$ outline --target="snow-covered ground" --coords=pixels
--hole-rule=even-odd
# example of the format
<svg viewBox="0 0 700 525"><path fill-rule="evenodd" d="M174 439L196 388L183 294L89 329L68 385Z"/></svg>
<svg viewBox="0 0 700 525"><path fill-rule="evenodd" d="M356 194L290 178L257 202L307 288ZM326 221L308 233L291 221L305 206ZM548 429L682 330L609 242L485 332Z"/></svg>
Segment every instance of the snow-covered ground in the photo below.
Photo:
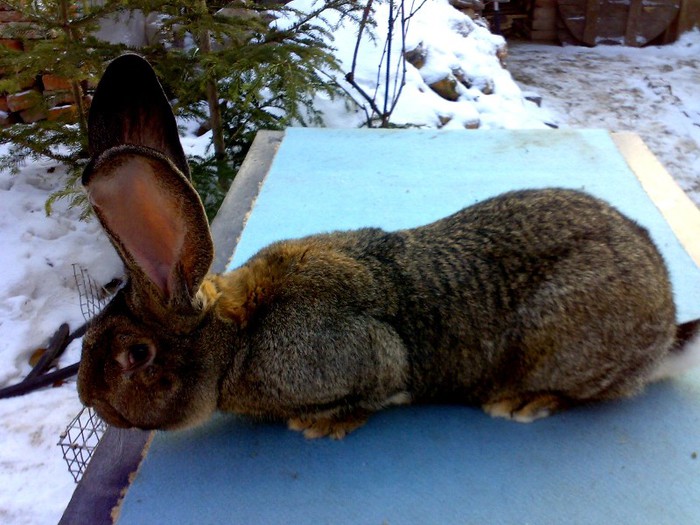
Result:
<svg viewBox="0 0 700 525"><path fill-rule="evenodd" d="M543 96L543 110L524 100L521 90L495 56L502 42L447 5L446 0L432 0L411 22L408 40L409 47L422 43L427 52L426 65L419 71L411 66L407 73L407 83L395 113L396 121L431 127L464 127L478 121L481 127L531 128L553 123L561 127L601 127L617 130L628 129L638 131L690 195L700 204L700 99L697 94L700 71L700 32L689 33L676 45L638 50L615 48L578 49L520 43L511 45L507 61L524 91ZM62 322L68 322L73 330L83 322L71 264L76 263L88 269L94 280L104 284L120 272L120 262L95 222L77 222L78 212L58 205L52 217L45 217L43 205L48 194L59 187L62 168L46 161L26 165L18 175L0 172L0 388L20 381L31 370L27 360L34 349L42 346ZM48 388L23 397L0 400L0 524L45 524L57 522L75 486L56 445L59 435L80 407L73 380L55 388ZM459 100L450 103L437 95L426 85L457 69L470 78L471 87L458 86ZM358 81L372 90L381 51L365 43L362 48ZM327 124L334 126L356 126L363 113L346 111L345 106L319 100L319 106L327 112ZM335 31L338 56L347 63L354 43L351 29ZM184 137L185 148L192 153L206 147L208 138ZM60 360L61 367L78 361L80 348L77 340ZM483 87L490 84L492 95L484 95Z"/></svg>

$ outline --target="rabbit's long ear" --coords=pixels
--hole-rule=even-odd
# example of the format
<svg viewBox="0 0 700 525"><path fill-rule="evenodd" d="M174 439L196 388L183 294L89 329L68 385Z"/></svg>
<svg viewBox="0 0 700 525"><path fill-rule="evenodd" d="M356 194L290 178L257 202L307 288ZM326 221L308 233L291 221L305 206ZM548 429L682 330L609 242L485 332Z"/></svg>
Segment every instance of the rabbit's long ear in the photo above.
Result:
<svg viewBox="0 0 700 525"><path fill-rule="evenodd" d="M143 276L156 287L165 305L190 304L210 266L213 258L213 247L205 212L200 199L188 181L167 158L129 146L110 149L86 170L84 181L93 209L121 255L133 280L137 292L150 292L148 283L144 283Z"/></svg>
<svg viewBox="0 0 700 525"><path fill-rule="evenodd" d="M97 87L91 106L88 122L89 151L92 158L96 158L110 148L126 144L130 144L154 149L170 159L185 176L189 177L189 168L180 142L175 119L169 103L151 65L143 58L134 54L126 54L115 59L107 67Z"/></svg>
<svg viewBox="0 0 700 525"><path fill-rule="evenodd" d="M115 60L109 67L99 84L91 107L89 136L90 149L96 153L83 174L83 181L96 214L124 261L132 282L132 291L140 302L149 302L159 309L189 306L213 260L213 246L204 209L200 199L183 171L187 166L179 141L175 121L166 98L148 62L133 55L128 55ZM140 84L141 90L133 87Z"/></svg>

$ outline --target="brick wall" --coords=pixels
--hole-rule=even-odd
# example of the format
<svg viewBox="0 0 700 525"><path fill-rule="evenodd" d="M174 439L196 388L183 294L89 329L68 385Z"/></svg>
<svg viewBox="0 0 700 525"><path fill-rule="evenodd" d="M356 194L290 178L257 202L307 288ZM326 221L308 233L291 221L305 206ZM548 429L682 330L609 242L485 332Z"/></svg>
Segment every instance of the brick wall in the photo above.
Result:
<svg viewBox="0 0 700 525"><path fill-rule="evenodd" d="M51 120L64 119L68 121L74 121L77 114L77 110L70 82L53 74L37 72L36 77L21 86L17 92L11 93L0 93L0 126L4 127L16 123L31 123L46 119ZM21 13L0 4L0 45L19 52L31 52L31 45L32 39L46 38L45 34L29 31L24 35L26 44L21 40L12 37L15 32L10 28L24 21ZM4 72L0 71L0 77Z"/></svg>

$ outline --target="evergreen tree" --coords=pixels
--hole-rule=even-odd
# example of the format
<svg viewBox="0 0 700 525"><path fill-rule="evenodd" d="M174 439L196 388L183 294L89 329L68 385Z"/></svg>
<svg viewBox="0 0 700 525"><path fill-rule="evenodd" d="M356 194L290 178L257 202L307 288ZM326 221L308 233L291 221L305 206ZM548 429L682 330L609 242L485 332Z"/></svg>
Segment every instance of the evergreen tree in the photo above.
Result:
<svg viewBox="0 0 700 525"><path fill-rule="evenodd" d="M313 96L320 91L334 97L342 93L328 73L338 68L328 43L331 30L323 15L332 9L352 18L360 6L354 0L331 0L319 3L312 12L303 13L283 4L262 5L256 3L195 0L139 0L105 1L98 7L79 6L66 0L0 0L25 15L32 25L18 25L16 34L32 47L28 54L0 48L0 70L11 73L0 81L0 91L13 92L20 86L19 79L28 79L47 72L69 79L76 98L82 102L87 90L96 83L107 61L125 51L127 47L98 41L93 35L101 17L124 10L139 10L146 14L157 14L159 34L148 47L134 50L151 61L173 101L177 115L200 119L212 130L213 151L204 157L191 159L194 181L211 216L215 212L258 129L281 129L293 123L302 125L321 122L313 107ZM0 131L0 140L13 143L12 154L0 161L0 168L32 157L48 157L69 165L72 176L64 189L50 199L69 197L72 204L83 203L82 193L77 192L74 183L86 159L86 108L80 106L74 122L39 122L29 125L16 125ZM26 32L41 30L50 38L30 40Z"/></svg>
<svg viewBox="0 0 700 525"><path fill-rule="evenodd" d="M302 13L285 4L265 5L243 2L191 0L177 3L164 1L157 5L149 3L152 9L161 14L160 21L161 38L159 44L144 51L177 101L176 110L181 116L193 116L206 120L212 132L212 153L205 158L191 159L194 181L209 210L215 210L249 149L256 131L260 129L280 130L292 124L320 124L320 116L313 107L313 98L320 91L332 97L344 95L329 73L339 69L328 43L331 29L322 15L329 11L339 11L345 16L355 17L359 4L350 0L333 0L322 2L312 12Z"/></svg>
<svg viewBox="0 0 700 525"><path fill-rule="evenodd" d="M72 188L86 156L87 108L87 88L95 83L102 71L106 60L117 55L121 47L100 42L92 36L100 18L118 9L120 2L106 0L101 6L89 6L64 0L0 0L0 6L22 14L22 21L4 25L2 37L21 41L21 49L0 46L0 92L17 93L25 86L38 83L41 88L41 76L50 75L67 81L75 111L57 120L43 120L27 124L13 125L0 130L0 142L11 142L10 154L0 158L0 169L14 169L28 159L49 158L67 165L71 174L62 195L70 196L73 204L84 203L84 197ZM46 204L50 209L51 200Z"/></svg>

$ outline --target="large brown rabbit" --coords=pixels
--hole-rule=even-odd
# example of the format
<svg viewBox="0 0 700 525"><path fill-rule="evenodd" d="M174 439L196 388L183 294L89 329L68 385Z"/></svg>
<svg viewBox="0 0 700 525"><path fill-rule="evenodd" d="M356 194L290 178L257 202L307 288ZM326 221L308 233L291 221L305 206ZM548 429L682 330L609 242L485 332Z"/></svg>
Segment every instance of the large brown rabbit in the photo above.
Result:
<svg viewBox="0 0 700 525"><path fill-rule="evenodd" d="M371 413L393 403L452 402L481 406L489 414L527 422L568 406L636 394L687 346L699 347L696 325L683 327L692 334L678 338L672 294L664 262L645 230L604 202L581 192L557 189L510 192L485 201L424 227L390 233L377 229L337 232L276 243L261 251L240 268L222 275L208 274L214 251L203 207L189 180L189 171L169 104L150 65L133 54L112 61L96 91L89 119L91 160L82 178L94 210L127 267L128 282L90 326L84 340L78 386L82 402L93 407L110 425L169 430L204 422L216 409L259 417L281 418L308 437L329 436L339 438L364 423Z"/></svg>

